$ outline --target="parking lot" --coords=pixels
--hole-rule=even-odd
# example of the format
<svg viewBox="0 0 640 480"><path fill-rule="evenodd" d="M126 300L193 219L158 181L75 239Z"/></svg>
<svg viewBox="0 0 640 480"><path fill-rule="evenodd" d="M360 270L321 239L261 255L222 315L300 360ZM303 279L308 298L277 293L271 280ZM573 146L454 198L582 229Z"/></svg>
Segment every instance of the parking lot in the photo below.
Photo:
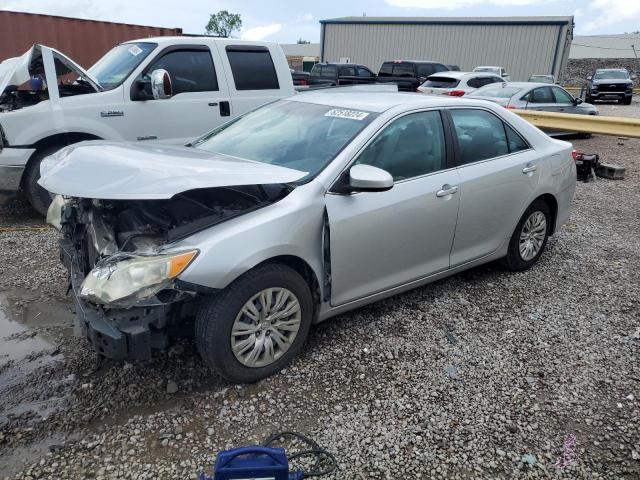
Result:
<svg viewBox="0 0 640 480"><path fill-rule="evenodd" d="M189 340L182 341L148 363L99 363L83 339L74 337L71 307L65 295L66 278L57 253L58 232L46 226L24 201L6 201L0 208L0 330L9 334L0 339L0 466L5 478L59 479L64 478L194 478L202 469L210 472L217 450L262 441L270 432L288 430L305 432L336 455L340 468L333 478L638 478L640 474L640 319L640 172L639 165L640 139L597 136L587 139L571 138L577 151L601 154L602 161L626 166L626 180L578 183L572 218L552 239L539 264L525 273L507 273L490 264L325 322L312 331L303 355L279 374L253 385L233 386L207 371ZM639 116L640 103L629 107L597 104L603 115Z"/></svg>

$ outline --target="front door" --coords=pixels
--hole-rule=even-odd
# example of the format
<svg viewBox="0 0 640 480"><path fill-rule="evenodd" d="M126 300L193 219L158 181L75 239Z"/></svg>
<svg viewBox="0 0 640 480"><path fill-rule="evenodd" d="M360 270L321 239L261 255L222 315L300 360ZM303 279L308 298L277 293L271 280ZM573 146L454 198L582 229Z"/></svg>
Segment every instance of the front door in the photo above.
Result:
<svg viewBox="0 0 640 480"><path fill-rule="evenodd" d="M451 254L452 267L483 257L496 251L511 235L523 210L531 199L540 177L540 167L537 154L516 131L491 112L482 109L456 108L450 110L459 147L458 160L458 172L460 176L460 206L455 237Z"/></svg>
<svg viewBox="0 0 640 480"><path fill-rule="evenodd" d="M139 141L159 141L164 143L183 144L188 142L218 126L228 119L229 105L229 92L223 76L217 73L222 71L217 52L213 52L206 46L172 48L158 55L145 70L141 77L146 78L156 69L168 70L172 83L173 96L167 99L126 100L127 106L125 113L130 119L131 129L124 134L128 140ZM124 92L127 97L130 92Z"/></svg>
<svg viewBox="0 0 640 480"><path fill-rule="evenodd" d="M458 173L447 160L447 149L440 111L426 111L406 115L390 123L360 153L354 163L373 165L392 173L395 183L391 190L383 192L363 192L346 195L330 193L326 194L326 206L329 218L332 285L332 305L339 305L413 281L448 268L450 251L454 235L458 210Z"/></svg>

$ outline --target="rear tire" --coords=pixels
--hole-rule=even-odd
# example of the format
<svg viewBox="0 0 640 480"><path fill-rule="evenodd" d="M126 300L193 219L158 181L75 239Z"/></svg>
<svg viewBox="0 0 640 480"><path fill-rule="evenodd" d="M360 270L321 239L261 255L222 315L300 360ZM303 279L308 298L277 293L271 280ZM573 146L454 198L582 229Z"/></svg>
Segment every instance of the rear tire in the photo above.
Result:
<svg viewBox="0 0 640 480"><path fill-rule="evenodd" d="M23 186L26 196L29 202L36 211L42 215L46 216L48 208L52 200L51 194L37 183L40 178L40 166L42 159L58 151L63 146L53 146L36 151L31 158L24 175Z"/></svg>
<svg viewBox="0 0 640 480"><path fill-rule="evenodd" d="M513 271L523 271L532 267L538 260L542 254L545 248L549 237L552 221L549 207L543 200L535 200L527 209L522 216L510 240L507 255L499 262L507 269Z"/></svg>
<svg viewBox="0 0 640 480"><path fill-rule="evenodd" d="M196 317L195 334L196 345L206 365L232 383L252 383L274 374L290 363L299 353L308 335L312 321L313 311L313 302L310 290L302 276L289 267L278 264L268 264L247 272L222 291L205 299L201 305ZM264 292L270 292L268 301L263 301ZM286 298L285 302L278 308L280 298ZM270 306L264 308L265 303Z"/></svg>

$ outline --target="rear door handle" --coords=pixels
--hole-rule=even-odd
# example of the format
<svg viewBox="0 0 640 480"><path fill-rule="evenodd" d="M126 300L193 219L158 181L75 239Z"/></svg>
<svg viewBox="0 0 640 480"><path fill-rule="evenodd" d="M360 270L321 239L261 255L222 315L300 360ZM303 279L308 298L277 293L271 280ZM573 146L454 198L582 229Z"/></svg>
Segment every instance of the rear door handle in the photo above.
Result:
<svg viewBox="0 0 640 480"><path fill-rule="evenodd" d="M442 189L436 192L436 197L440 197L438 198L444 197L455 194L458 190L458 186L453 186L446 184L442 186Z"/></svg>
<svg viewBox="0 0 640 480"><path fill-rule="evenodd" d="M523 168L522 172L523 174L527 174L533 172L537 170L537 165L530 165L524 168Z"/></svg>

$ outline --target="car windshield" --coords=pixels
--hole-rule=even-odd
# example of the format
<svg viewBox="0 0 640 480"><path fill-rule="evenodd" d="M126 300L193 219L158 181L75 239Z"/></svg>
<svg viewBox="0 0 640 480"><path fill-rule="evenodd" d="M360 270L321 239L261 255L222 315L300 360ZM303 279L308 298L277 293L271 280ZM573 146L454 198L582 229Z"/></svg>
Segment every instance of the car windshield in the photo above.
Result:
<svg viewBox="0 0 640 480"><path fill-rule="evenodd" d="M367 125L378 115L373 112L293 101L282 100L265 106L247 114L205 135L193 143L194 147L216 153L259 162L291 168L308 173L303 181L316 175Z"/></svg>
<svg viewBox="0 0 640 480"><path fill-rule="evenodd" d="M621 79L626 80L630 78L628 72L624 71L606 71L602 72L597 72L593 78L597 80L606 79Z"/></svg>
<svg viewBox="0 0 640 480"><path fill-rule="evenodd" d="M518 87L511 87L504 83L494 84L485 86L478 89L467 95L472 96L477 96L499 98L510 98L516 94L522 89Z"/></svg>
<svg viewBox="0 0 640 480"><path fill-rule="evenodd" d="M120 85L131 73L149 54L158 44L153 43L139 42L137 43L129 43L116 46L95 63L88 71L99 83L106 90L110 90Z"/></svg>

